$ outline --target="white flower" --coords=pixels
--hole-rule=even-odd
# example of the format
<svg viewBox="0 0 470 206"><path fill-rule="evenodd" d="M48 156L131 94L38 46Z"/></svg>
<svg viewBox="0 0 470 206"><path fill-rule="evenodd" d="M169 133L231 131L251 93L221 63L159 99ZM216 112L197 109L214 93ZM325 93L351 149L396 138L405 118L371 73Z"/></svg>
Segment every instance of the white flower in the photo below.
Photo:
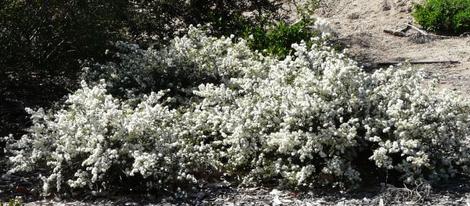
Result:
<svg viewBox="0 0 470 206"><path fill-rule="evenodd" d="M315 29L321 32L323 37L328 37L332 35L333 35L334 31L331 27L328 21L325 19L318 17L315 20L313 27Z"/></svg>
<svg viewBox="0 0 470 206"><path fill-rule="evenodd" d="M377 166L366 169L377 170L383 168L403 174L402 179L408 181L444 178L459 173L467 174L470 161L470 108L468 101L448 93L438 93L430 88L422 86L422 77L410 68L381 69L371 73L365 72L352 60L324 45L314 45L309 49L304 43L292 45L296 52L282 60L269 57L250 51L243 39L234 43L232 38L218 38L207 36L200 30L191 27L186 36L176 38L165 48L143 50L132 44L117 43L129 51L120 55L120 64L112 63L86 70L82 87L70 95L61 109L50 111L28 109L33 123L28 133L18 140L8 138L7 152L12 154L9 158L13 165L11 172L32 170L45 161L47 170L44 187L46 191L58 190L66 184L74 188L98 187L111 183L112 175L141 177L159 189L182 182L197 183L197 177L223 174L241 179L244 184L255 184L268 180L291 186L318 186L315 184L343 185L347 183L354 186L361 180L359 172L363 166L355 160L371 153L369 159ZM320 19L317 28L329 32Z"/></svg>

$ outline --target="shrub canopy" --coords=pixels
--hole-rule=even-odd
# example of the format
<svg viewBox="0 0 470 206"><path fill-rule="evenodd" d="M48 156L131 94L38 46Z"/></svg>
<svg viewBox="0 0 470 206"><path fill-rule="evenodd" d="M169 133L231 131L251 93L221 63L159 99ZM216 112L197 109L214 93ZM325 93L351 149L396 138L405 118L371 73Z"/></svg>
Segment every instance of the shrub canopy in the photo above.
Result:
<svg viewBox="0 0 470 206"><path fill-rule="evenodd" d="M430 87L423 87L421 76L411 69L389 69L366 73L356 63L330 48L320 45L307 46L303 43L291 45L296 52L280 60L251 51L244 40L234 42L233 38L208 36L202 31L192 28L187 35L173 39L168 46L161 49L141 49L135 45L121 44L129 52L119 54L120 62L88 68L81 88L69 96L62 109L49 111L30 111L34 125L18 142L9 137L8 151L12 165L11 172L44 168L44 192L58 191L64 188L86 188L106 190L132 179L140 188L169 189L187 184L226 180L247 185L271 184L289 187L356 186L363 181L371 181L368 177L371 171L379 175L389 171L397 181L408 183L427 181L436 182L460 173L468 174L470 119L468 102L448 93L438 93Z"/></svg>

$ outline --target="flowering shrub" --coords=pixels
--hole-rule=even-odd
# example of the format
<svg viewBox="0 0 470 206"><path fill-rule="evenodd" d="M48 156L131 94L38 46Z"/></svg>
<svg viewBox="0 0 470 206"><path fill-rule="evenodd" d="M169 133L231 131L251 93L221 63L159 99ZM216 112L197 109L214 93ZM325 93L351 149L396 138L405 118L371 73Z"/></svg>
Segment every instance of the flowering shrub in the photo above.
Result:
<svg viewBox="0 0 470 206"><path fill-rule="evenodd" d="M33 124L28 135L23 136L20 140L11 145L14 155L11 159L16 165L11 171L30 171L38 166L48 168L50 173L48 177L44 178L44 191L48 192L52 186L59 192L64 182L73 188L88 187L94 189L104 189L114 180L120 176L132 176L139 175L144 178L155 179L155 187L162 188L183 178L191 178L190 174L186 175L184 158L177 150L177 140L175 135L168 125L174 124L175 111L170 109L160 102L163 92L143 96L142 101L134 106L125 101L121 101L108 94L105 88L107 84L101 83L94 87L90 87L82 81L82 88L69 96L63 109L50 114L41 109L35 111L29 110Z"/></svg>
<svg viewBox="0 0 470 206"><path fill-rule="evenodd" d="M168 46L160 50L151 49L143 50L137 45L118 42L117 45L122 52L117 54L121 61L117 64L113 63L102 65L95 65L90 68L86 68L83 74L83 78L90 82L96 82L100 79L106 79L109 84L109 88L117 94L122 94L129 97L141 93L145 93L153 90L170 89L179 96L183 96L192 93L191 88L207 82L220 83L226 81L240 73L239 67L255 67L262 63L256 60L263 57L250 51L243 40L238 43L233 43L234 36L217 38L204 35L203 31L195 29L192 26L187 35L182 37L177 37L170 41Z"/></svg>
<svg viewBox="0 0 470 206"><path fill-rule="evenodd" d="M211 38L199 30L192 28L187 36L175 38L167 48L142 50L133 45L123 45L131 51L121 56L120 64L99 65L88 69L84 76L92 86L83 83L82 88L69 96L68 100L61 110L48 112L41 110L31 111L34 124L30 129L30 133L8 146L13 166L11 171L30 170L34 167L46 168L45 191L52 185L58 190L66 184L70 187L102 187L113 183L112 179L119 175L124 178L138 175L154 188L168 187L178 182L195 182L222 177L248 185L270 183L291 187L305 187L358 185L364 177L363 170L386 170L396 172L400 180L406 183L418 181L436 181L450 177L458 173L468 173L469 158L469 105L458 96L438 93L430 87L423 87L421 76L411 69L389 69L366 73L356 63L324 45L314 45L309 48L304 43L291 45L296 52L282 60L251 52L243 39L235 44L232 38ZM187 96L175 94L172 90L186 91ZM176 97L185 104L173 104ZM150 93L163 88L164 92ZM106 83L94 80L105 79ZM360 162L370 162L366 166Z"/></svg>

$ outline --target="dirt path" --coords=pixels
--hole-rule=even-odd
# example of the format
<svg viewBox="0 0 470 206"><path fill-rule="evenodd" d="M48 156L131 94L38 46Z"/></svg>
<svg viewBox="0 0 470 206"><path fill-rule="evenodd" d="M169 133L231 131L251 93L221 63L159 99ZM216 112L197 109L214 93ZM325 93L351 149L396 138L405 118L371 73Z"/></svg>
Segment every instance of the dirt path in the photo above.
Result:
<svg viewBox="0 0 470 206"><path fill-rule="evenodd" d="M392 30L399 30L409 23L414 24L411 12L414 3L420 2L420 0L325 0L323 6L317 11L317 15L326 19L330 22L333 28L337 31L339 39L347 44L348 52L354 57L360 61L396 61L409 60L413 61L428 60L448 61L451 60L460 62L460 64L451 65L445 64L437 64L420 66L438 79L442 88L449 88L465 94L470 94L470 37L446 37L443 39L438 39L428 40L423 43L416 43L416 34L411 37L399 37L385 33L383 29Z"/></svg>

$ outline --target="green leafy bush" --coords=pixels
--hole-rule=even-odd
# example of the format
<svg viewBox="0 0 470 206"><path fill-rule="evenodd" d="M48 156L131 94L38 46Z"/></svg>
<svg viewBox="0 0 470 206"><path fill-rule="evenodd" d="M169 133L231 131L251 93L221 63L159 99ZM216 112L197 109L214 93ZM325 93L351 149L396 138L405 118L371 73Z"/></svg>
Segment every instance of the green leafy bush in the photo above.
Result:
<svg viewBox="0 0 470 206"><path fill-rule="evenodd" d="M258 26L246 28L242 36L247 40L248 45L252 50L256 50L266 55L272 55L283 58L295 50L290 45L305 42L309 47L315 44L328 41L329 37L334 33L328 22L320 18L315 19L309 18L304 18L292 24L282 21L276 23L267 27L265 26Z"/></svg>
<svg viewBox="0 0 470 206"><path fill-rule="evenodd" d="M120 54L121 63L88 69L82 88L71 94L59 110L31 110L33 125L27 134L17 141L8 136L7 150L11 165L10 172L27 171L39 168L44 180L44 192L73 189L111 190L115 184L130 186L132 182L151 189L169 189L187 184L224 180L247 185L269 184L295 188L330 186L354 187L370 178L371 172L381 177L411 184L424 181L438 182L459 174L469 174L470 158L470 106L467 100L449 93L439 93L431 87L423 86L423 78L412 69L381 69L368 74L353 61L323 45L293 44L294 52L281 60L251 51L243 39L234 42L232 38L207 36L204 32L191 28L187 35L173 39L166 47L159 49L142 49L134 45L126 46L132 52ZM171 90L176 90L189 95L173 95ZM115 91L127 91L129 95L115 95ZM186 103L175 105L175 100Z"/></svg>
<svg viewBox="0 0 470 206"><path fill-rule="evenodd" d="M274 55L282 58L289 54L292 50L291 45L295 43L299 43L302 41L306 41L308 46L311 46L313 42L312 38L317 36L320 34L318 32L314 32L312 28L307 27L313 25L312 21L302 20L290 25L286 22L282 21L268 28L264 28L263 26L258 26L251 28L247 28L243 34L244 38L248 40L248 44L253 50L257 50L265 54L270 55Z"/></svg>
<svg viewBox="0 0 470 206"><path fill-rule="evenodd" d="M420 5L416 5L413 15L416 21L425 29L437 32L453 34L460 34L466 32L470 32L470 0L427 0L424 4Z"/></svg>

